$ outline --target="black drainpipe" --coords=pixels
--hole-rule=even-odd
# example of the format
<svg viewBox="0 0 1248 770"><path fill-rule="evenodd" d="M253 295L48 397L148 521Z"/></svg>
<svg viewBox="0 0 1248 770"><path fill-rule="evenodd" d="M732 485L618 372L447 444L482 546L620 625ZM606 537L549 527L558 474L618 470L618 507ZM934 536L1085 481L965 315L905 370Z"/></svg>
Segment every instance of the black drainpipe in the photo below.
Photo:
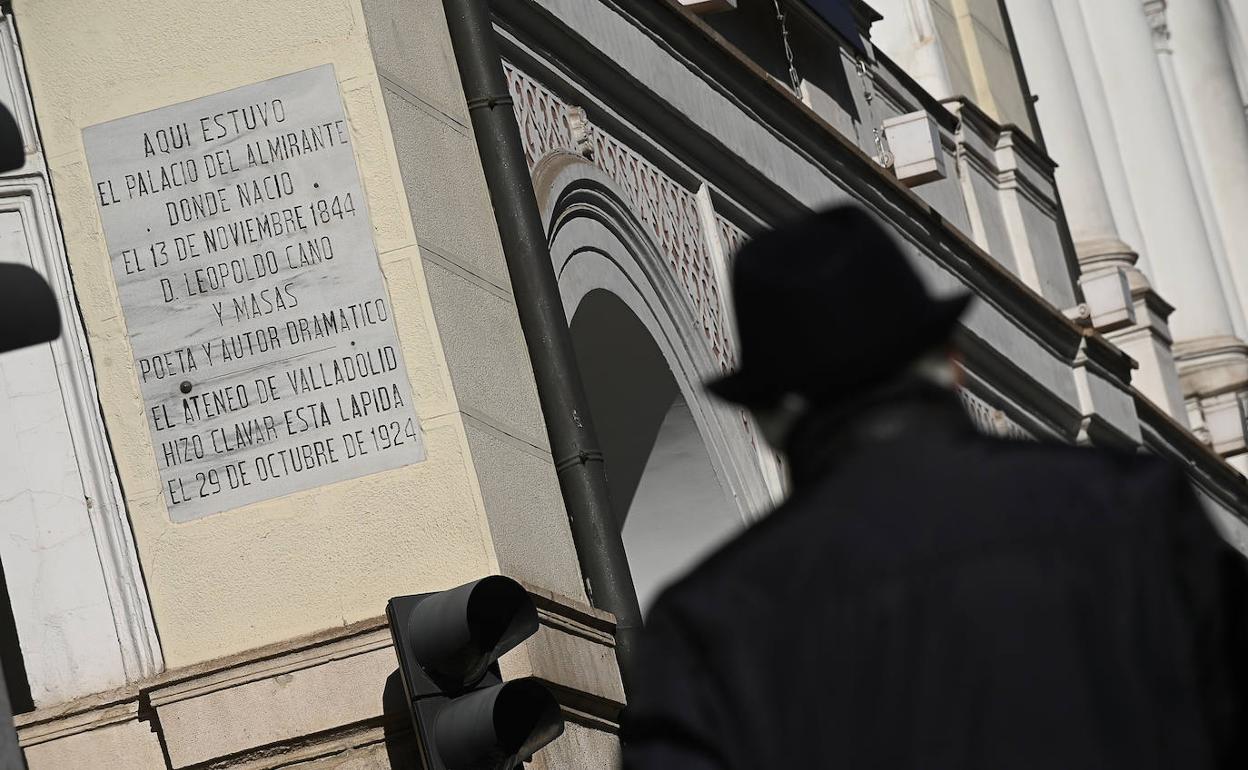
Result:
<svg viewBox="0 0 1248 770"><path fill-rule="evenodd" d="M637 636L641 629L641 614L620 532L610 506L603 458L592 424L543 225L492 26L487 0L443 0L451 39L505 256L519 317L534 372L555 465L590 602L616 616L616 655L627 692L630 683Z"/></svg>

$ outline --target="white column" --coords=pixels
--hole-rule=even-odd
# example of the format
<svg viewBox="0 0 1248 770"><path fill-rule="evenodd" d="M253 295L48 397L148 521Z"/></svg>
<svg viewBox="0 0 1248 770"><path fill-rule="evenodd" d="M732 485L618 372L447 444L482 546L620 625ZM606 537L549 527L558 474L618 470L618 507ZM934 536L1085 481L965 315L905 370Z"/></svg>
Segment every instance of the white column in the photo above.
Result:
<svg viewBox="0 0 1248 770"><path fill-rule="evenodd" d="M1030 89L1038 97L1036 107L1046 150L1058 165L1056 177L1081 264L1087 259L1108 256L1134 263L1136 254L1119 236L1105 184L1098 166L1092 136L1078 94L1074 72L1066 55L1057 17L1049 0L1006 0Z"/></svg>
<svg viewBox="0 0 1248 770"><path fill-rule="evenodd" d="M1173 55L1163 55L1163 61L1171 59L1180 100L1176 107L1186 118L1192 132L1194 163L1200 168L1207 187L1212 217L1221 236L1242 319L1244 309L1248 307L1248 121L1244 114L1228 44L1227 23L1215 0L1179 0L1170 4L1166 12Z"/></svg>
<svg viewBox="0 0 1248 770"><path fill-rule="evenodd" d="M1135 238L1140 238L1119 157L1111 137L1107 143L1110 163L1099 163L1090 121L1077 89L1078 77L1052 0L1006 0L1030 88L1039 97L1036 106L1047 152L1058 163L1057 180L1082 270L1080 281L1095 326L1141 364L1132 383L1180 422L1186 422L1187 415L1165 321L1164 304L1158 301L1146 278L1135 265L1137 256L1118 227L1102 167L1118 174L1128 221L1136 227ZM1090 65L1080 70L1082 79L1100 85L1095 71ZM1081 48L1091 55L1081 26L1070 31L1082 37ZM1112 130L1105 115L1104 128Z"/></svg>
<svg viewBox="0 0 1248 770"><path fill-rule="evenodd" d="M1152 275L1146 244L1139 223L1124 164L1117 148L1117 141L1102 81L1097 69L1078 0L1052 0L1070 70L1078 75L1075 79L1077 93L1095 153L1094 167L1099 169L1119 236L1140 256L1136 266L1147 276ZM1015 24L1015 34L1021 32Z"/></svg>
<svg viewBox="0 0 1248 770"><path fill-rule="evenodd" d="M1152 33L1139 0L1079 0L1101 78L1123 164L1131 170L1128 181L1149 255L1155 287L1176 308L1170 322L1177 341L1233 336L1231 315L1223 296L1212 247L1204 225L1194 185L1182 151L1181 139L1152 42Z"/></svg>
<svg viewBox="0 0 1248 770"><path fill-rule="evenodd" d="M1196 149L1196 142L1176 76L1166 12L1166 0L1143 0L1146 17L1153 32L1154 46L1179 135L1184 158L1190 174L1207 236L1209 240L1222 293L1230 315L1234 334L1241 338L1245 337L1244 316L1222 233L1215 213L1208 182Z"/></svg>

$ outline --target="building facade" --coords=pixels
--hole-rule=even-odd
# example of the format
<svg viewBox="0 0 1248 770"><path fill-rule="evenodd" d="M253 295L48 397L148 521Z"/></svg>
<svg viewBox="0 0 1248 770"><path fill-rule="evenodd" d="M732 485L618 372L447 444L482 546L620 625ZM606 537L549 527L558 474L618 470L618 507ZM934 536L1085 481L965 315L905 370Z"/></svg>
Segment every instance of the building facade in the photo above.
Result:
<svg viewBox="0 0 1248 770"><path fill-rule="evenodd" d="M533 674L555 687L569 727L533 764L571 769L615 766L618 713L626 698L615 656L617 626L573 533L580 510L560 492L568 466L605 462L611 508L642 610L664 584L784 496L784 470L743 413L707 398L699 383L736 363L728 277L733 251L752 234L823 205L854 202L885 221L935 292L970 291L978 298L958 334L967 372L962 397L980 429L1006 436L1153 452L1181 462L1230 541L1248 550L1248 223L1248 18L1227 0L530 0L491 3L492 30L546 242L586 399L601 452L569 459L552 446L519 291L502 246L500 204L473 128L474 110L499 106L466 99L444 0L264 0L227 4L13 0L0 25L0 100L19 117L29 163L0 181L2 258L31 263L58 292L66 331L57 343L0 358L0 423L8 437L0 481L0 556L9 602L0 648L22 746L30 768L415 767L406 706L396 702L385 601L501 572L525 582L540 609L540 635L502 661L505 675ZM809 328L810 356L838 341Z"/></svg>

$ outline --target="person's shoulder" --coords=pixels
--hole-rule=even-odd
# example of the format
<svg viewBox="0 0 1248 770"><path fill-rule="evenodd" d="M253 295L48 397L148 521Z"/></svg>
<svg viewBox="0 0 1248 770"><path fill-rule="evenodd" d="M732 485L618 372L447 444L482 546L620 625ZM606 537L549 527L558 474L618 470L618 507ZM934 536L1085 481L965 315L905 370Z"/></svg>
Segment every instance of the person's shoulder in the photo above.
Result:
<svg viewBox="0 0 1248 770"><path fill-rule="evenodd" d="M756 605L766 611L775 595L791 583L800 582L802 572L819 571L822 580L833 581L837 575L854 573L854 566L892 564L903 570L911 563L925 563L946 550L959 551L969 541L988 547L997 542L1015 543L1049 537L1055 527L1065 532L1121 529L1161 522L1166 512L1190 506L1191 490L1181 467L1154 455L1036 441L1019 441L977 436L961 453L943 456L922 470L911 464L906 481L879 488L870 473L841 472L793 497L736 538L722 546L663 592L653 611L704 623L729 610L739 614ZM898 500L918 497L923 505L899 505Z"/></svg>
<svg viewBox="0 0 1248 770"><path fill-rule="evenodd" d="M1011 496L1018 496L1026 509L1028 500L1043 501L1051 506L1060 503L1053 513L1067 520L1067 525L1077 529L1083 523L1090 525L1115 521L1124 526L1142 525L1155 514L1166 514L1191 507L1195 498L1189 478L1183 467L1171 460L1151 453L1110 448L1072 446L1046 442L1007 441L986 439L979 473L994 480L995 485ZM1089 511L1097 511L1097 517L1088 518Z"/></svg>
<svg viewBox="0 0 1248 770"><path fill-rule="evenodd" d="M1075 446L1046 440L1038 441L1009 440L984 437L979 441L980 461L989 466L997 466L994 471L1011 468L1030 475L1045 474L1051 479L1064 479L1070 482L1116 480L1131 482L1135 481L1168 484L1181 483L1185 477L1181 468L1169 460L1147 453L1110 448Z"/></svg>
<svg viewBox="0 0 1248 770"><path fill-rule="evenodd" d="M799 553L814 542L809 528L816 523L809 514L818 502L798 493L790 498L735 537L714 550L688 572L665 588L656 601L652 614L674 614L705 619L730 606L737 612L745 612L752 606L769 607L772 603L769 599L777 581L783 579L790 566L800 559Z"/></svg>

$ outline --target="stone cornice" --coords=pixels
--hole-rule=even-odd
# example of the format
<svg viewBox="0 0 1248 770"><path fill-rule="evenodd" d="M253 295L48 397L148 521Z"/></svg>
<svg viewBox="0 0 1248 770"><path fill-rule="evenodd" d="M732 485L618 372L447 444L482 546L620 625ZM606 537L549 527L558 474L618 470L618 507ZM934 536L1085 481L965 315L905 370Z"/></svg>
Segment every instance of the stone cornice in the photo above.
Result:
<svg viewBox="0 0 1248 770"><path fill-rule="evenodd" d="M18 737L23 748L74 740L84 734L127 725L138 727L127 736L158 734L167 762L173 767L267 767L291 765L371 745L390 738L391 731L407 729L409 718L399 685L397 704L389 690L396 663L387 622L381 616L159 674L127 687L17 716ZM499 660L505 678L532 675L551 686L567 720L614 732L625 699L614 660L614 617L577 600L525 583L538 610L539 628L534 637ZM266 719L253 718L259 711L268 711Z"/></svg>
<svg viewBox="0 0 1248 770"><path fill-rule="evenodd" d="M939 102L952 112L975 126L981 135L996 137L1007 133L1011 135L1015 151L1027 159L1030 163L1052 175L1058 166L1036 142L1028 135L1024 129L1012 123L999 123L966 96L958 96L944 99Z"/></svg>
<svg viewBox="0 0 1248 770"><path fill-rule="evenodd" d="M889 217L906 236L924 245L925 252L988 302L1009 308L1009 315L1037 339L1066 360L1072 360L1082 334L1080 329L941 216L940 212L896 180L876 162L784 88L770 80L766 72L702 21L669 0L601 0L704 80L773 132L776 139L796 149L861 201ZM738 162L717 138L692 125L689 118L568 28L561 20L531 4L495 3L492 10L503 29L555 60L563 73L574 73L586 90L611 103L613 110L627 111L633 126L621 126L631 134L639 129L690 164L695 173L756 208L766 221L780 222L808 209L770 179ZM503 40L504 55L510 59L527 61L526 68L543 68L530 52ZM609 125L620 120L618 114L592 114L597 123ZM937 114L955 120L937 101L928 97Z"/></svg>
<svg viewBox="0 0 1248 770"><path fill-rule="evenodd" d="M1243 476L1187 429L1172 418L1137 389L1134 393L1137 413L1140 417L1145 446L1160 455L1168 458L1186 468L1189 475L1205 493L1212 497L1242 520L1248 521L1248 487Z"/></svg>
<svg viewBox="0 0 1248 770"><path fill-rule="evenodd" d="M1089 328L1084 328L1084 332L1086 340L1085 352L1087 359L1104 368L1111 378L1129 384L1132 371L1138 367L1138 363L1129 355L1106 339L1103 335Z"/></svg>

